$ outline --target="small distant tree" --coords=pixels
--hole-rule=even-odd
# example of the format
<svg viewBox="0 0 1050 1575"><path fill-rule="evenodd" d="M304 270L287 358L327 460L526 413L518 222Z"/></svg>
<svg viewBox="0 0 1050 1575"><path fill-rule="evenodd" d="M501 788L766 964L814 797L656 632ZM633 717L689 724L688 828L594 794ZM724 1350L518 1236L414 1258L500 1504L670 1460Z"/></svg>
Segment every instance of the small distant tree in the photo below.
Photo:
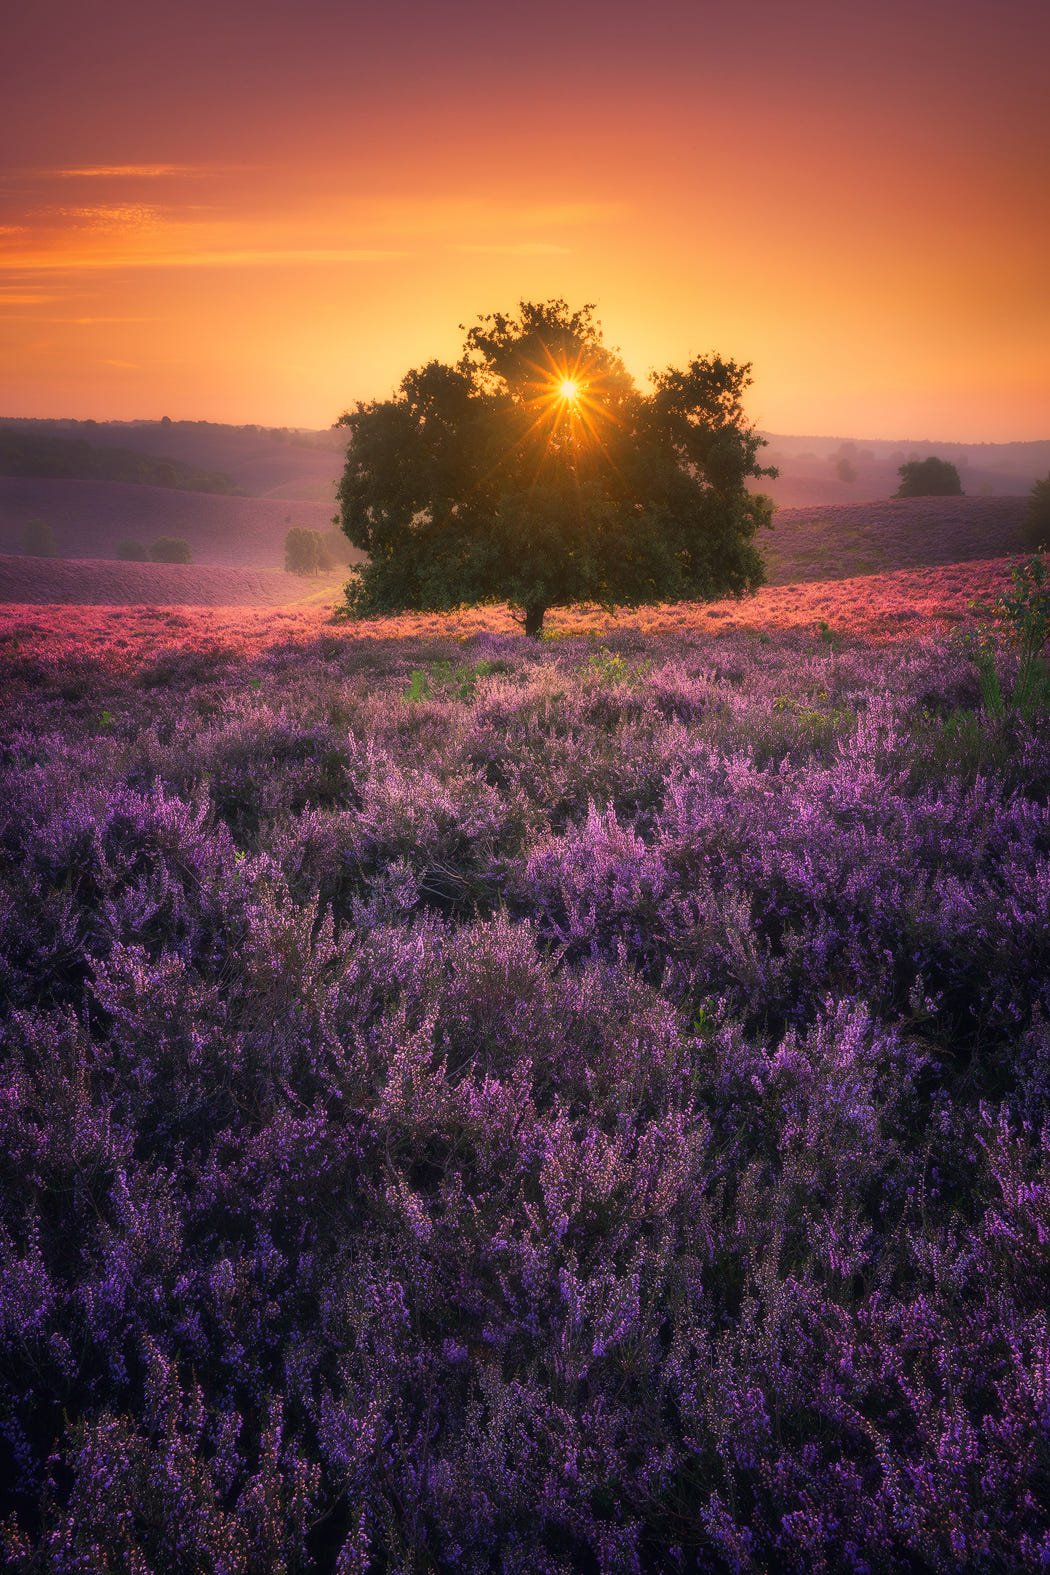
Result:
<svg viewBox="0 0 1050 1575"><path fill-rule="evenodd" d="M155 540L149 548L149 556L152 561L179 564L188 564L193 560L190 544L183 539L162 537Z"/></svg>
<svg viewBox="0 0 1050 1575"><path fill-rule="evenodd" d="M116 557L120 560L142 562L148 561L149 553L145 543L137 540L125 539L117 543L116 550Z"/></svg>
<svg viewBox="0 0 1050 1575"><path fill-rule="evenodd" d="M764 441L747 421L741 403L751 368L712 354L654 374L650 394L639 391L619 356L604 345L592 305L573 310L561 299L482 317L468 330L462 357L455 366L432 362L406 374L392 399L361 404L341 418L351 437L339 493L343 531L368 560L347 588L347 610L356 616L415 610L449 610L463 604L506 601L516 608L526 635L540 635L548 608L584 602L611 608L748 593L763 582L763 565L753 537L772 517L771 501L747 488L747 478L777 474L756 461Z"/></svg>
<svg viewBox="0 0 1050 1575"><path fill-rule="evenodd" d="M22 535L23 551L26 555L47 558L58 557L57 546L52 527L48 522L38 519L27 522Z"/></svg>
<svg viewBox="0 0 1050 1575"><path fill-rule="evenodd" d="M1050 545L1050 473L1048 476L1036 481L1029 497L1025 518L1025 536L1028 547L1034 551Z"/></svg>
<svg viewBox="0 0 1050 1575"><path fill-rule="evenodd" d="M934 455L925 459L908 461L899 467L900 486L894 496L899 498L941 496L962 496L963 490L958 470L955 465Z"/></svg>
<svg viewBox="0 0 1050 1575"><path fill-rule="evenodd" d="M332 567L332 561L322 533L305 527L295 526L287 534L285 544L285 568L287 572L303 576L312 575Z"/></svg>

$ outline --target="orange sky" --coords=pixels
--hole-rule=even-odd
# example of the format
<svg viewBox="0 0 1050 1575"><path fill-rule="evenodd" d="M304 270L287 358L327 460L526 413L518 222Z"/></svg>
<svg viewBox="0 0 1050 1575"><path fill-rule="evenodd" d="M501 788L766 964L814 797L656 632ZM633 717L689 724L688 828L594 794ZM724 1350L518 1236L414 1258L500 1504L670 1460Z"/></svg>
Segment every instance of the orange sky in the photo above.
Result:
<svg viewBox="0 0 1050 1575"><path fill-rule="evenodd" d="M749 414L769 430L873 437L996 440L1050 437L1050 104L1045 85L1050 16L1045 0L886 0L882 5L755 0L734 10L701 3L480 5L476 0L368 3L190 0L176 8L131 0L61 1L14 18L0 63L0 414L128 418L157 416L324 426L357 398L386 394L408 366L458 350L458 324L526 297L592 301L635 375L710 348L755 363Z"/></svg>

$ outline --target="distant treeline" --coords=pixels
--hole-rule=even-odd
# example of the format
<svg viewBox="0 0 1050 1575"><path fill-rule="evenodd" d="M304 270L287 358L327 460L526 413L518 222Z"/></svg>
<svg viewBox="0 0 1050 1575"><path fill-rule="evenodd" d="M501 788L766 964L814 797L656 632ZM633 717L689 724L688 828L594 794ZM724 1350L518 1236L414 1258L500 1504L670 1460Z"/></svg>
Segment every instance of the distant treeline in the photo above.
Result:
<svg viewBox="0 0 1050 1575"><path fill-rule="evenodd" d="M66 438L13 427L0 427L0 475L38 478L116 481L176 489L224 494L234 494L239 490L230 476L222 471L206 471L178 459L157 457L124 447L95 446L80 438Z"/></svg>

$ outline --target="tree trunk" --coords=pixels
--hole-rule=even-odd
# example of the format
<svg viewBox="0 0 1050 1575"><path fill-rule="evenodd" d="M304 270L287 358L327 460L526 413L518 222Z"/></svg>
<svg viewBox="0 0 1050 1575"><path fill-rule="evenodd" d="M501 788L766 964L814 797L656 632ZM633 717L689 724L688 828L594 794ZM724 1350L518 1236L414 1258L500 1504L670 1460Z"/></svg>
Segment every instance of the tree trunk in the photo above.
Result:
<svg viewBox="0 0 1050 1575"><path fill-rule="evenodd" d="M535 638L541 634L546 610L545 606L526 606L524 610L524 632L526 636Z"/></svg>

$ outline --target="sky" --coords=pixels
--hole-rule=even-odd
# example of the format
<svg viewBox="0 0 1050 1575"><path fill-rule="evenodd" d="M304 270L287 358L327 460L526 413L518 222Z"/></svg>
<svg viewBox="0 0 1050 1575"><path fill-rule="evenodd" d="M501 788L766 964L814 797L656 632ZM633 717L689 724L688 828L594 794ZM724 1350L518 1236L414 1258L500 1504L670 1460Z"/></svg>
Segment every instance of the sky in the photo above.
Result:
<svg viewBox="0 0 1050 1575"><path fill-rule="evenodd" d="M387 397L408 368L459 353L462 325L528 298L591 302L635 377L710 350L754 365L747 414L767 431L864 437L997 441L1050 437L1050 94L1050 7L1045 0L800 0L482 3L477 0L183 0L48 0L5 19L0 65L0 414L107 419L171 418L324 427L359 399Z"/></svg>

